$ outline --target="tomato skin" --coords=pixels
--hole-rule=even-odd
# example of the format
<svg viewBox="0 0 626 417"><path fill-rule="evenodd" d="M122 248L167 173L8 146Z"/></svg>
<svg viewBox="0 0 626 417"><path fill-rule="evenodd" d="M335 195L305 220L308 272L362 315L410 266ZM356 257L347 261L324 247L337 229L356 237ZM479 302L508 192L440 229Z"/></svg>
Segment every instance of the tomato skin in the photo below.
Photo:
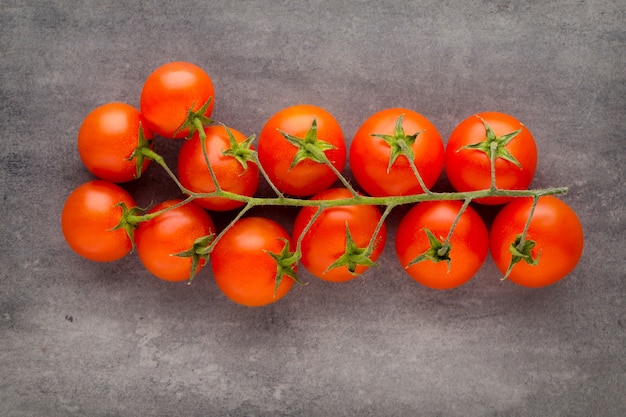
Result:
<svg viewBox="0 0 626 417"><path fill-rule="evenodd" d="M262 128L258 138L258 154L260 162L271 180L281 192L294 196L311 196L329 187L335 183L337 177L328 166L308 159L302 161L291 169L291 165L297 151L296 147L287 141L277 129L300 138L304 137L315 119L317 124L317 138L334 146L336 148L323 152L332 164L340 173L343 169L346 161L346 146L343 134L340 126L334 117L327 111L317 106L305 104L301 104L282 109L271 117Z"/></svg>
<svg viewBox="0 0 626 417"><path fill-rule="evenodd" d="M582 255L584 244L584 233L578 216L566 203L554 196L544 196L539 198L525 239L535 241L536 245L531 251L533 258L540 255L538 264L534 266L521 261L514 265L508 277L510 281L522 286L532 288L540 288L554 284L570 273L577 265ZM490 233L490 251L495 263L503 274L507 271L512 257L509 247L514 242L517 235L522 233L530 212L532 204L532 198L519 198L504 206L494 219Z"/></svg>
<svg viewBox="0 0 626 417"><path fill-rule="evenodd" d="M488 232L483 220L472 207L468 206L457 223L450 241L450 270L446 261L433 262L429 259L415 264L405 270L414 280L429 288L441 290L451 289L462 285L471 279L481 267L485 260L488 252ZM410 209L400 222L397 233L395 247L398 258L402 266L406 267L410 262L430 248L430 244L424 229L430 230L442 243L445 239L454 220L462 206L462 201L435 201L419 203Z"/></svg>
<svg viewBox="0 0 626 417"><path fill-rule="evenodd" d="M77 142L79 155L86 168L93 174L101 179L117 183L122 183L135 179L136 173L136 159L128 160L139 143L139 129L142 124L142 117L138 110L128 104L117 102L110 102L102 105L92 110L84 119L79 129ZM143 132L145 140L151 140L154 136L150 129L143 127ZM141 172L145 171L150 163L149 159L144 159Z"/></svg>
<svg viewBox="0 0 626 417"><path fill-rule="evenodd" d="M122 202L129 208L135 207L135 202L131 195L119 186L110 182L102 180L94 180L83 184L73 190L67 198L62 210L61 221L62 232L69 247L82 257L99 262L111 262L122 258L132 250L132 243L125 229L111 230L118 225L122 217L123 209L117 205Z"/></svg>
<svg viewBox="0 0 626 417"><path fill-rule="evenodd" d="M376 206L362 205L332 207L326 208L315 221L302 240L301 247L302 256L301 261L304 267L315 276L325 281L338 282L345 282L353 279L367 270L368 266L358 265L354 274L350 273L347 267L343 266L324 271L345 253L346 245L346 221L349 226L352 238L359 248L367 247L382 214ZM303 207L297 215L293 230L293 240L296 242L317 210L317 207ZM331 188L317 194L310 199L315 200L334 200L353 197L351 192L344 188ZM380 256L385 246L386 238L386 227L384 223L377 235L377 243L370 257L371 261L376 261Z"/></svg>
<svg viewBox="0 0 626 417"><path fill-rule="evenodd" d="M257 306L263 306L277 301L286 295L295 281L287 275L283 276L275 296L274 295L277 266L274 260L267 252L279 254L285 245L285 240L290 243L290 248L294 248L290 237L286 230L279 224L269 219L260 217L247 217L239 220L220 238L213 251L211 257L214 278L221 291L231 300L239 304L252 307Z"/></svg>
<svg viewBox="0 0 626 417"><path fill-rule="evenodd" d="M392 148L382 139L371 135L373 134L393 135L396 122L400 116L404 115L402 124L406 135L412 135L423 130L419 135L411 147L415 156L414 162L427 188L432 188L439 178L443 170L444 162L444 144L436 127L424 116L414 111L403 108L390 108L378 112L370 116L358 129L350 146L350 153L349 158L351 169L355 179L365 192L373 196L386 196L420 194L423 190L414 174L409 162L405 155L397 158L391 168L387 172Z"/></svg>
<svg viewBox="0 0 626 417"><path fill-rule="evenodd" d="M211 97L212 100L204 114L207 118L211 115L214 105L214 88L211 78L203 69L193 63L177 61L167 63L155 69L145 80L140 96L140 109L145 118L146 125L157 134L166 138L183 138L189 136L189 128L178 130L186 120L190 109L195 112L199 110Z"/></svg>
<svg viewBox="0 0 626 417"><path fill-rule="evenodd" d="M254 196L259 184L259 170L256 164L249 162L246 171L235 158L223 155L223 151L229 149L229 140L226 127L217 125L203 128L206 134L205 147L218 182L222 190L231 192L241 195ZM191 139L185 142L180 150L178 160L178 177L183 186L192 191L200 193L209 193L215 191L215 187L206 163L202 149L202 143L199 135L196 131ZM243 206L244 202L215 197L213 198L199 198L194 200L195 203L209 210L222 211L230 210ZM247 140L245 136L234 129L228 128L239 143Z"/></svg>
<svg viewBox="0 0 626 417"><path fill-rule="evenodd" d="M446 147L445 160L446 174L452 186L460 192L489 189L491 184L491 165L489 156L484 152L477 150L461 149L462 147L484 141L486 134L484 124L481 118L488 124L497 136L509 134L521 128L521 132L504 147L517 159L521 166L521 169L513 163L500 158L496 158L496 187L502 189L512 189L516 190L527 189L533 179L537 162L537 150L534 138L528 129L517 119L507 114L496 112L484 112L469 117L464 120L455 128L451 134ZM512 197L490 197L474 201L483 204L503 204L512 200Z"/></svg>
<svg viewBox="0 0 626 417"><path fill-rule="evenodd" d="M147 270L157 277L163 280L176 282L188 280L190 276L192 261L191 257L181 257L172 255L190 250L193 246L196 239L213 234L215 230L214 223L206 211L192 202L170 210L155 217L150 220L139 223L135 233L136 250L140 260ZM172 206L181 202L181 200L168 200L153 207L148 213L153 213ZM200 259L196 272L199 272L205 263L204 259Z"/></svg>

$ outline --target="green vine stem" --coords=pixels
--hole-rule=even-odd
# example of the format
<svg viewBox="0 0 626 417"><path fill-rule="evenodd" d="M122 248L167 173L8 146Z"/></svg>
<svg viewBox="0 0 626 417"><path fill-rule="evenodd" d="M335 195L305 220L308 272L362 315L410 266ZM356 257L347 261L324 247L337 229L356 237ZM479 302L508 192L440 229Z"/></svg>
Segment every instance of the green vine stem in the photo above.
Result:
<svg viewBox="0 0 626 417"><path fill-rule="evenodd" d="M463 204L456 216L451 226L447 236L442 246L438 251L437 255L442 256L446 255L450 249L450 240L452 236L458 222L472 200L470 199L466 199Z"/></svg>
<svg viewBox="0 0 626 417"><path fill-rule="evenodd" d="M365 256L369 257L377 244L376 237L390 213L398 206L431 201L464 201L438 253L442 257L449 253L452 234L461 216L472 201L489 197L508 197L513 198L530 197L534 199L532 209L524 229L516 242L512 244L512 251L522 251L528 244L525 239L533 212L538 200L541 196L566 194L568 187L516 190L497 188L495 163L499 155L497 146L504 146L494 139L488 143L489 149L491 182L489 188L477 191L457 192L433 192L426 187L412 159L408 157L412 169L422 188L422 192L410 195L381 197L361 195L352 187L347 179L333 166L324 153L318 148L307 150L316 157L317 162L328 165L337 176L340 182L351 192L352 196L348 198L328 200L294 198L286 196L276 188L261 165L256 151L250 150L250 161L257 165L260 172L270 186L275 195L271 197L258 197L241 195L227 191L220 186L210 161L205 145L206 136L202 122L197 118L193 120L195 130L200 137L203 155L215 187L215 191L208 193L196 193L184 187L162 157L147 146L138 147L136 153L153 160L164 169L186 197L176 204L157 212L146 214L140 214L130 209L122 221L128 225L135 226L140 222L149 220L169 210L175 209L196 199L216 197L238 201L245 204L227 226L218 234L213 237L209 245L203 248L203 255L209 255L222 236L253 207L266 206L318 207L316 211L297 240L295 249L287 255L296 264L301 257L301 246L303 238L315 221L325 209L333 207L363 205L385 207L381 217L364 252ZM507 142L513 139L517 131L503 137ZM507 277L514 263L513 261L503 280ZM401 152L410 154L409 150L402 148ZM488 140L491 130L486 126ZM249 137L250 143L255 137ZM298 138L287 138L294 140Z"/></svg>
<svg viewBox="0 0 626 417"><path fill-rule="evenodd" d="M540 254L538 254L534 259L531 252L536 243L532 240L527 240L527 235L530 225L533 216L540 196L536 194L533 198L533 202L531 206L530 211L523 230L521 234L517 235L515 241L510 246L510 252L512 253L512 257L504 276L500 279L505 281L508 277L514 265L523 260L530 264L535 265L539 262Z"/></svg>

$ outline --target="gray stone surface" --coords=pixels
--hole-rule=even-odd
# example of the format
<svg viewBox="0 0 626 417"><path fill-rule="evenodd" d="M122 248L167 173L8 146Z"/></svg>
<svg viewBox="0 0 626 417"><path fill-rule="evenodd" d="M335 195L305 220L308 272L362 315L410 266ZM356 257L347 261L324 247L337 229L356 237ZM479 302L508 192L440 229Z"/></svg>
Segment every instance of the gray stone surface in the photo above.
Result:
<svg viewBox="0 0 626 417"><path fill-rule="evenodd" d="M32 1L2 0L0 10L0 190L0 415L12 417L59 416L626 416L625 282L624 141L626 108L625 1L327 1ZM137 105L143 79L156 67L170 60L189 60L206 68L216 84L215 118L247 134L258 133L266 119L283 107L302 102L318 104L337 116L348 140L367 116L388 106L407 106L431 118L445 139L458 122L477 111L496 110L516 115L529 127L537 139L540 158L533 187L570 186L564 200L578 212L586 233L586 249L577 270L555 286L531 291L501 280L490 260L470 283L451 292L437 292L419 286L401 271L390 242L377 270L348 284L326 284L302 272L308 286L295 288L281 303L253 310L235 305L220 294L207 268L191 286L165 283L147 274L134 254L112 264L98 264L79 258L64 244L58 218L65 198L75 186L92 178L80 163L75 142L79 124L92 107L112 100ZM141 181L126 186L142 205L177 196L175 187L155 164ZM291 226L292 209L260 212ZM177 143L161 141L158 147L174 165ZM391 243L403 209L388 220ZM222 226L228 217L216 217Z"/></svg>

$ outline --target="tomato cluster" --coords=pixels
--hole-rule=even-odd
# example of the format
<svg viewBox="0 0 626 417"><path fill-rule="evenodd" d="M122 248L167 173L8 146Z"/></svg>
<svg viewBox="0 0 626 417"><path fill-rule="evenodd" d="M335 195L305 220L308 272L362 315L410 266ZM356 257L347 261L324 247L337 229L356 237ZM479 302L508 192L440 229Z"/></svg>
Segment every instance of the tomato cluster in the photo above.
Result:
<svg viewBox="0 0 626 417"><path fill-rule="evenodd" d="M467 118L456 127L445 145L435 126L426 117L410 109L390 108L371 115L358 129L348 146L338 122L327 110L307 103L288 107L269 118L256 138L210 120L215 101L213 84L206 71L189 62L173 62L161 66L148 76L141 91L139 110L125 103L108 103L94 109L85 118L78 132L78 151L85 166L97 179L79 186L68 196L60 219L67 244L82 257L105 263L125 257L134 247L142 264L155 276L168 281L188 281L209 263L218 287L231 300L250 307L272 303L286 295L298 279L297 270L300 264L314 276L333 283L351 280L376 264L387 241L386 217L399 204L413 204L401 221L395 239L395 253L408 275L421 284L434 289L450 289L464 284L480 269L489 253L506 278L525 287L542 287L556 282L572 271L582 254L584 233L576 213L549 190L528 190L537 164L537 149L530 130L511 115L487 111ZM162 166L177 184L185 198L163 201L148 210L139 209L122 184L138 178L152 161ZM250 208L261 205L290 205L300 207L291 233L273 220L245 215ZM179 150L176 173L172 172L154 149L156 138L186 139ZM477 204L502 205L489 231L475 208ZM233 221L221 231L216 230L210 212L239 210ZM277 195L269 198L256 197L261 177L266 180ZM444 170L454 192L432 192ZM349 159L354 185L342 174Z"/></svg>

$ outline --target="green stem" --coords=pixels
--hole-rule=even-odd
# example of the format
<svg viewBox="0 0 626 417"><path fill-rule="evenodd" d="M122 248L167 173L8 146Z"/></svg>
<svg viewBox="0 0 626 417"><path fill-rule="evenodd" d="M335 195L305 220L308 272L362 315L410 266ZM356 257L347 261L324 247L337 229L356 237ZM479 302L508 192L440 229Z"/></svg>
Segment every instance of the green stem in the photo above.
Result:
<svg viewBox="0 0 626 417"><path fill-rule="evenodd" d="M401 140L397 142L408 161L415 177L418 181L422 190L426 194L432 193L428 188L424 182L422 177L417 168L413 159L406 155L410 155L408 146L404 140Z"/></svg>
<svg viewBox="0 0 626 417"><path fill-rule="evenodd" d="M283 194L275 185L270 179L267 173L260 162L257 151L253 153L254 162L257 166L261 174L266 181L270 186L279 199L284 199L284 195Z"/></svg>
<svg viewBox="0 0 626 417"><path fill-rule="evenodd" d="M391 204L386 206L384 211L381 216L372 235L368 244L368 248L365 254L368 258L376 247L376 239L383 225L385 220L391 212L396 206Z"/></svg>
<svg viewBox="0 0 626 417"><path fill-rule="evenodd" d="M149 148L142 148L141 153L147 158L152 160L163 168L171 179L174 181L183 194L189 195L193 193L185 187L180 183L177 177L169 167L162 156L157 153Z"/></svg>
<svg viewBox="0 0 626 417"><path fill-rule="evenodd" d="M220 197L244 202L256 206L283 206L306 207L316 207L323 206L328 207L358 205L397 206L428 201L448 201L473 200L488 197L538 197L548 195L559 195L567 193L568 187L551 188L530 190L511 190L501 189L493 190L489 189L466 192L436 192L424 193L402 196L393 196L377 197L358 195L359 196L333 200L319 200L284 197L273 197L269 198L245 196L222 190L209 193L192 193L191 196L195 198Z"/></svg>
<svg viewBox="0 0 626 417"><path fill-rule="evenodd" d="M495 191L497 190L496 181L496 160L498 144L496 141L490 143L490 171L491 175L490 190Z"/></svg>
<svg viewBox="0 0 626 417"><path fill-rule="evenodd" d="M322 151L316 146L312 144L306 144L305 149L309 151L311 154L315 155L325 163L337 177L342 183L351 193L355 197L360 196L348 181L341 173L332 163L328 158L323 151Z"/></svg>
<svg viewBox="0 0 626 417"><path fill-rule="evenodd" d="M530 212L525 224L524 228L522 232L520 241L518 245L517 246L518 250L522 251L524 248L527 234L531 221L532 218L539 199L540 195L535 195L533 199L533 203L531 207Z"/></svg>
<svg viewBox="0 0 626 417"><path fill-rule="evenodd" d="M201 120L197 118L193 118L193 122L197 130L200 140L204 159L209 171L210 175L215 187L216 191L221 191L221 188L217 179L215 172L209 159L208 153L206 147L206 133L203 125Z"/></svg>
<svg viewBox="0 0 626 417"><path fill-rule="evenodd" d="M251 209L254 205L248 204L243 207L228 225L217 235L215 237L206 251L210 254L218 242L224 235L245 213Z"/></svg>
<svg viewBox="0 0 626 417"><path fill-rule="evenodd" d="M318 208L305 227L298 238L296 244L295 252L299 257L301 254L301 245L304 238L306 234L312 226L316 219L319 217L326 207L324 206L319 206Z"/></svg>
<svg viewBox="0 0 626 417"><path fill-rule="evenodd" d="M442 256L449 250L449 241L460 218L472 200L489 197L534 197L533 205L524 229L519 247L523 248L530 222L539 197L546 195L566 194L568 189L564 187L529 190L517 190L497 189L495 181L495 167L496 151L491 152L491 186L487 189L465 192L431 192L425 185L413 161L409 160L413 171L421 186L423 193L401 196L393 196L375 197L358 194L343 175L333 166L327 158L322 158L351 193L352 197L334 200L320 200L285 197L272 182L258 160L258 155L254 152L254 160L263 176L276 194L276 197L259 197L239 195L222 189L219 185L205 146L206 134L200 120L195 119L194 123L197 128L201 143L204 158L216 189L209 193L199 193L186 189L180 182L161 156L149 148L140 150L144 156L153 160L162 167L187 197L176 204L156 212L148 214L128 216L127 221L133 224L149 220L168 211L184 205L197 198L221 197L245 203L245 205L222 232L216 236L207 250L209 254L223 235L246 213L252 208L258 206L277 206L314 207L318 208L298 239L294 253L300 256L302 239L325 208L332 207L362 205L384 206L385 208L370 240L367 251L371 254L376 244L376 238L388 216L394 208L400 205L411 204L429 201L465 201L458 213L438 254Z"/></svg>
<svg viewBox="0 0 626 417"><path fill-rule="evenodd" d="M469 205L472 200L466 198L463 204L456 216L450 228L447 236L441 248L436 252L440 256L444 256L450 249L450 241L455 228L462 215L465 211Z"/></svg>

